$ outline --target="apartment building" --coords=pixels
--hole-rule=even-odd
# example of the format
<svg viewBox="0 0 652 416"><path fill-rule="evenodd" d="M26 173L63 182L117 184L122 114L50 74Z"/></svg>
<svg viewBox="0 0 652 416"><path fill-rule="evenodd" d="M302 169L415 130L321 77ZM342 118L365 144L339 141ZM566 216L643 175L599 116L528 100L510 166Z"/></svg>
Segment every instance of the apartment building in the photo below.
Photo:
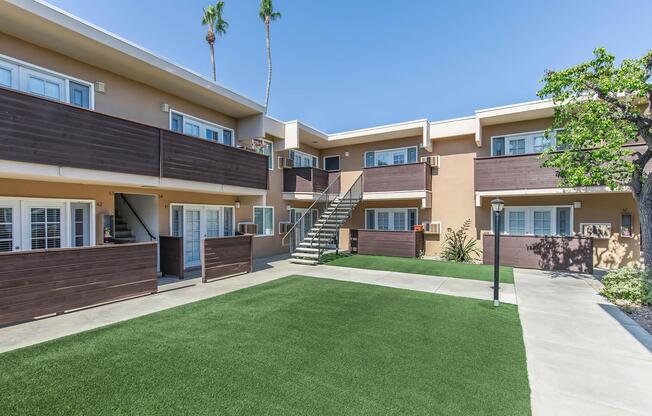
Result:
<svg viewBox="0 0 652 416"><path fill-rule="evenodd" d="M618 192L602 187L562 189L554 172L540 167L537 154L556 143L542 134L552 121L552 103L541 101L476 111L473 116L443 121L420 120L329 135L298 121L283 122L264 115L263 106L118 37L55 8L39 2L12 0L0 3L0 251L22 251L152 241L171 235L182 239L184 268L200 266L202 237L229 237L241 232L254 232L253 255L259 258L295 251L304 239L315 239L314 229L330 205L342 203L342 198L355 192L342 219L326 243L348 249L352 230L372 230L411 234L414 226L423 225L423 254L436 257L441 251L446 228L459 228L468 218L472 235L480 246L491 247L492 219L490 201L497 196L505 200L504 241L513 258L526 259L532 267L578 269L574 263L613 268L640 262L639 224L633 197L626 191ZM312 260L310 243L298 259Z"/></svg>

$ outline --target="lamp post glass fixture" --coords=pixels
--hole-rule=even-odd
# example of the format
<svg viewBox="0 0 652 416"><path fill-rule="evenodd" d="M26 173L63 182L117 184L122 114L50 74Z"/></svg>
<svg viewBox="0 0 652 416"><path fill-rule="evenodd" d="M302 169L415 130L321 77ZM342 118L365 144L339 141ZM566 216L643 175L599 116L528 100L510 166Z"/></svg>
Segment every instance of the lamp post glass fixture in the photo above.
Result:
<svg viewBox="0 0 652 416"><path fill-rule="evenodd" d="M495 241L494 256L494 274L493 297L494 306L499 306L499 281L500 249L500 227L501 216L504 206L504 201L500 199L494 199L491 203L494 216L494 237Z"/></svg>

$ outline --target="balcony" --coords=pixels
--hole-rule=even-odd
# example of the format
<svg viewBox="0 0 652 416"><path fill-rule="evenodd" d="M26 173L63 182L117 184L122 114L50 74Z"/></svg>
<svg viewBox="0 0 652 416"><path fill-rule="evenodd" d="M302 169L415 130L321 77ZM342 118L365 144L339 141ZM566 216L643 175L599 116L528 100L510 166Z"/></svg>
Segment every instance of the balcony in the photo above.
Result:
<svg viewBox="0 0 652 416"><path fill-rule="evenodd" d="M541 161L538 154L527 154L529 155L503 156L476 158L474 163L475 167L475 192L492 191L502 191L556 188L558 184L559 180L554 169L544 168L541 167Z"/></svg>
<svg viewBox="0 0 652 416"><path fill-rule="evenodd" d="M365 168L363 171L364 200L411 199L416 199L420 198L430 200L427 197L431 190L431 166L425 163L410 163L412 164L393 165Z"/></svg>
<svg viewBox="0 0 652 416"><path fill-rule="evenodd" d="M330 172L317 168L305 167L285 169L283 172L283 187L284 199L306 199L311 200L323 192L339 173L335 172ZM339 189L332 189L331 192L339 192Z"/></svg>
<svg viewBox="0 0 652 416"><path fill-rule="evenodd" d="M12 90L0 88L0 160L35 164L57 166L60 177L62 168L75 168L68 180L80 178L93 182L88 173L79 173L78 168L112 173L98 176L100 182L155 186L215 190L214 186L193 187L182 181L189 181L230 186L234 191L243 188L266 190L268 186L268 172L266 156L123 119L49 100ZM45 169L40 170L6 165L0 170L0 174L13 174L13 171L27 172L32 176L58 176Z"/></svg>

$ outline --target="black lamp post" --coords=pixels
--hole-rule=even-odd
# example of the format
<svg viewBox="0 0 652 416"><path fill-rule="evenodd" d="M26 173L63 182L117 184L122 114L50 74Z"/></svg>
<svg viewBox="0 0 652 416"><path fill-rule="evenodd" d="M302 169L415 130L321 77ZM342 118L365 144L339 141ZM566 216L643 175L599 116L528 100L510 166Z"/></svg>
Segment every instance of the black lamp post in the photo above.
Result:
<svg viewBox="0 0 652 416"><path fill-rule="evenodd" d="M494 306L499 306L499 276L500 254L500 226L501 216L504 206L504 201L500 199L495 199L491 202L494 218L494 237L495 241L494 256L494 274L493 297Z"/></svg>

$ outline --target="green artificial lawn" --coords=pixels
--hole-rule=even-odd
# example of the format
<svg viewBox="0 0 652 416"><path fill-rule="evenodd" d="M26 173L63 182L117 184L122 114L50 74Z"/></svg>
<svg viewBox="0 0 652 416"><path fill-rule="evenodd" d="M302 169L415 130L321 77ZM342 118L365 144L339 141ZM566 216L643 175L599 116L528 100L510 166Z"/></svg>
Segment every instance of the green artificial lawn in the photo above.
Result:
<svg viewBox="0 0 652 416"><path fill-rule="evenodd" d="M295 276L0 355L0 415L421 415L530 415L530 397L523 340L516 306L504 304L495 309L490 302L332 280Z"/></svg>
<svg viewBox="0 0 652 416"><path fill-rule="evenodd" d="M434 276L440 276L488 281L493 281L493 265L461 263L420 259L383 256L341 254L341 255L330 254L322 257L322 261L328 265L366 269L410 273ZM512 267L500 266L500 281L504 283L514 283L513 271Z"/></svg>

